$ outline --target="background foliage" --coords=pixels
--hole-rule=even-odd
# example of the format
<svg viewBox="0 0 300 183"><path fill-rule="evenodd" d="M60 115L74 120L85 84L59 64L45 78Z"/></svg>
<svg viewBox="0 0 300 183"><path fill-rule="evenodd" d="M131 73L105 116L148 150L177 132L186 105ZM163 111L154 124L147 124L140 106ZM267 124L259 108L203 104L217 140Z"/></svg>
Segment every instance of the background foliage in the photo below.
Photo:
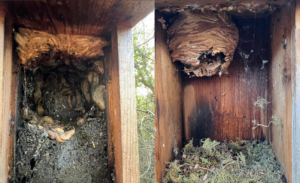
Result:
<svg viewBox="0 0 300 183"><path fill-rule="evenodd" d="M154 37L154 13L152 13L143 20L137 24L133 30L133 39L135 55L134 54L135 64L136 90L137 90L136 96L137 102L138 131L139 139L139 147L140 169L140 179L141 183L151 183L155 182L155 171L154 165L155 161L154 152L155 129L154 120L154 111L155 107L154 100Z"/></svg>

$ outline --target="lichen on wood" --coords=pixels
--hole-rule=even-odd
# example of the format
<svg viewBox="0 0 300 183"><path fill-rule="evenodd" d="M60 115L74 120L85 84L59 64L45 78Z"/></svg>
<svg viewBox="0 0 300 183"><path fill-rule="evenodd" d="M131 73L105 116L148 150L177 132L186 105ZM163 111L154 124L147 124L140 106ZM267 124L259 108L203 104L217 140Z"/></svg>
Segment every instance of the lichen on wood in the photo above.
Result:
<svg viewBox="0 0 300 183"><path fill-rule="evenodd" d="M44 54L49 54L51 55L60 54L62 58L63 56L67 57L70 56L84 60L102 56L104 55L102 48L108 45L108 42L104 38L80 35L55 34L56 35L34 30L20 28L19 32L15 33L15 39L18 44L17 49L21 64L30 67L34 67L38 65L41 58Z"/></svg>
<svg viewBox="0 0 300 183"><path fill-rule="evenodd" d="M169 49L170 49L173 62L179 61L185 65L184 70L188 75L200 77L207 76L227 74L227 69L233 59L233 57L239 38L238 28L234 24L229 16L224 12L213 12L211 11L203 12L188 10L179 13L178 17L175 21L169 28L167 32L169 39Z"/></svg>

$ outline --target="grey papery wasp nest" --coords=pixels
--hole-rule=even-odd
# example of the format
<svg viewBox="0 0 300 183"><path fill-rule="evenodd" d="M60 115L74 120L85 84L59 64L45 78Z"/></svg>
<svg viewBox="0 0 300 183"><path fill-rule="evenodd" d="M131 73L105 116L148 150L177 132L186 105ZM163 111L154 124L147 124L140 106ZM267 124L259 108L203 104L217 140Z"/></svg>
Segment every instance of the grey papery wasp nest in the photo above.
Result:
<svg viewBox="0 0 300 183"><path fill-rule="evenodd" d="M204 76L211 76L217 74L221 75L228 73L227 69L233 59L234 53L238 43L239 37L238 29L232 21L230 17L224 12L214 12L210 11L206 12L200 12L196 10L188 10L179 13L178 17L174 23L168 28L169 46L173 62L178 61L184 64L184 72L191 76L203 77Z"/></svg>

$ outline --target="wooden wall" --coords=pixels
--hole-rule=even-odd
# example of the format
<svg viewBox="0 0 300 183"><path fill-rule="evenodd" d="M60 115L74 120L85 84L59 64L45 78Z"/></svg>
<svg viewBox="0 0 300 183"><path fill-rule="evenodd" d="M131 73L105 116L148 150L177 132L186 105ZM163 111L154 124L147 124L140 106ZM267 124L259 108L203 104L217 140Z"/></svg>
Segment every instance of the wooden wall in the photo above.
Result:
<svg viewBox="0 0 300 183"><path fill-rule="evenodd" d="M38 0L24 1L13 1L7 0L0 2L0 9L4 9L13 20L15 25L28 28L56 34L56 33L95 36L109 36L116 25L123 26L132 27L152 11L154 7L154 0L144 0L140 1L134 0L100 0L94 1L72 0L71 1L65 0L46 0L42 1Z"/></svg>
<svg viewBox="0 0 300 183"><path fill-rule="evenodd" d="M271 61L269 64L269 70L270 70L268 87L269 85L269 100L271 104L268 109L268 118L270 119L273 114L280 119L283 129L281 130L277 127L273 125L271 127L271 139L277 159L285 169L285 174L288 182L291 182L292 178L292 67L292 60L291 55L294 50L292 46L294 40L292 37L295 21L295 4L293 3L282 8L271 15L271 33L272 37L271 42Z"/></svg>
<svg viewBox="0 0 300 183"><path fill-rule="evenodd" d="M292 73L292 82L291 80L292 86L292 131L292 168L291 172L292 174L292 183L296 183L300 182L300 141L299 142L300 136L300 104L298 103L300 100L300 82L299 84L300 78L300 0L296 0L296 7L293 3L292 6L295 7L295 13L292 7L291 13L293 13L290 21L295 22L292 26L292 34L291 45L292 49L291 60L292 65L291 69Z"/></svg>
<svg viewBox="0 0 300 183"><path fill-rule="evenodd" d="M189 140L193 138L198 140L202 138L209 138L221 141L226 140L231 140L236 141L237 137L240 139L264 139L268 133L267 130L262 131L260 127L253 130L254 123L252 121L262 124L267 124L268 120L267 115L267 107L263 108L253 106L259 96L267 99L268 95L267 89L268 75L268 69L267 64L263 66L263 60L269 60L269 42L270 38L269 25L269 18L257 18L253 17L248 19L238 18L234 18L235 23L239 29L239 43L232 62L229 68L229 75L197 78L192 78L184 77L183 81L184 125L185 139Z"/></svg>
<svg viewBox="0 0 300 183"><path fill-rule="evenodd" d="M159 183L164 173L164 170L166 166L166 162L171 161L174 157L174 150L180 151L182 144L182 111L183 107L182 98L182 84L181 73L175 65L171 61L169 54L167 43L166 31L162 27L161 23L157 21L160 17L159 13L156 11L155 18L155 90L155 126L156 130L155 135L155 164L156 182Z"/></svg>
<svg viewBox="0 0 300 183"><path fill-rule="evenodd" d="M11 102L11 96L15 97L11 93L13 79L12 72L12 25L9 19L5 19L5 12L0 12L0 104L1 102L0 111L0 160L1 164L0 165L0 182L7 182L8 172L11 167L12 169L12 161L9 161L9 158L13 155L12 152L13 145L11 144L12 140L12 136L10 133L10 125L15 116L15 111L11 109L13 102Z"/></svg>
<svg viewBox="0 0 300 183"><path fill-rule="evenodd" d="M130 28L116 27L111 35L111 48L106 51L107 55L105 65L107 69L107 101L108 123L108 143L109 165L109 169L115 168L115 179L117 183L140 183L139 164L138 143L137 126L136 103L135 86L134 63L134 56L132 32Z"/></svg>

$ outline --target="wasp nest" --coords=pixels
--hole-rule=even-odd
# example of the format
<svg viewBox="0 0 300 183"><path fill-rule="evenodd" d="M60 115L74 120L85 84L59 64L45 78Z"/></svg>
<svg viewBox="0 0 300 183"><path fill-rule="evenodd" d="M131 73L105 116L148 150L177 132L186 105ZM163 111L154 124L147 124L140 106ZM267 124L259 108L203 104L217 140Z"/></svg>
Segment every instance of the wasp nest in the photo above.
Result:
<svg viewBox="0 0 300 183"><path fill-rule="evenodd" d="M98 109L103 111L105 108L105 86L102 84L104 71L102 60L97 60L83 61L73 58L69 64L56 60L54 66L49 66L39 65L39 67L32 69L28 69L26 72L26 86L25 91L28 102L24 104L23 113L23 119L33 126L42 130L46 130L50 139L55 139L59 142L63 142L71 137L76 133L74 128L68 131L65 131L65 125L69 121L74 121L73 124L66 126L78 126L83 125L87 118L91 109L95 108L94 105L98 107Z"/></svg>
<svg viewBox="0 0 300 183"><path fill-rule="evenodd" d="M18 33L15 34L15 39L18 44L17 48L21 64L27 67L34 67L38 66L45 54L47 54L52 57L58 54L62 57L71 56L85 60L105 55L103 54L102 48L108 45L108 42L104 38L78 35L73 35L59 34L55 35L44 32L32 30L21 28Z"/></svg>
<svg viewBox="0 0 300 183"><path fill-rule="evenodd" d="M170 49L173 62L178 61L184 64L184 72L191 76L195 76L200 77L207 76L227 74L228 67L233 59L233 57L239 38L238 29L227 14L224 12L214 12L210 11L206 12L202 12L189 10L187 11L180 12L176 20L169 28L167 32L169 39L169 49Z"/></svg>
<svg viewBox="0 0 300 183"><path fill-rule="evenodd" d="M62 142L69 139L76 133L73 127L81 125L85 122L90 115L89 112L96 107L96 114L105 109L104 65L100 57L104 55L102 48L108 44L103 38L73 35L64 35L62 34L54 35L43 32L25 29L21 29L16 33L15 38L18 45L17 49L21 64L26 69L25 74L25 97L28 103L24 103L23 119L36 128L47 131L49 138ZM65 131L67 125L69 130Z"/></svg>

